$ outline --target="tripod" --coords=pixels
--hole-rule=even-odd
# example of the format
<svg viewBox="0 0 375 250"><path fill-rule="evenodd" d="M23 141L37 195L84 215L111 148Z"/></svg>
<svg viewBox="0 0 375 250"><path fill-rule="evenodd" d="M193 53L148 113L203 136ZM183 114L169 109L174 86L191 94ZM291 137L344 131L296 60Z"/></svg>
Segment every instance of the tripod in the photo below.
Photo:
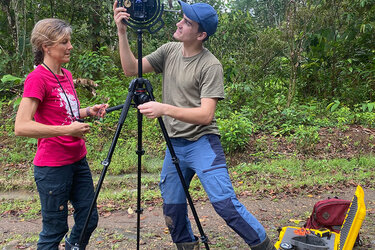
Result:
<svg viewBox="0 0 375 250"><path fill-rule="evenodd" d="M142 77L142 29L137 29L138 39L138 78L131 81L128 90L128 94L124 104L113 107L106 110L108 113L122 108L122 110L114 137L108 153L106 159L102 161L103 169L95 191L94 197L83 229L81 233L79 243L76 249L78 250L83 240L84 234L87 228L89 221L103 182L115 148L123 125L128 113L129 108L133 100L135 105L136 106L149 101L154 101L153 90L150 82ZM175 166L182 185L187 199L201 236L200 239L205 244L205 248L209 250L208 239L204 232L200 222L186 183L180 167L179 162L174 150L163 121L159 116L158 121L163 135ZM138 144L136 152L138 156L137 203L137 207L136 211L137 215L137 249L139 249L140 237L140 217L143 212L141 205L141 168L142 156L145 152L142 147L142 120L143 116L138 109L137 113L138 129Z"/></svg>

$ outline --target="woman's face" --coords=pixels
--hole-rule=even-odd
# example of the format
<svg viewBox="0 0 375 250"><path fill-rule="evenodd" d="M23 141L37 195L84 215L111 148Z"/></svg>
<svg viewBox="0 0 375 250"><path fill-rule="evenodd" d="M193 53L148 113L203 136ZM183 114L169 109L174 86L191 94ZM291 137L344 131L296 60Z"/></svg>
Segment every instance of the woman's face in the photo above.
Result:
<svg viewBox="0 0 375 250"><path fill-rule="evenodd" d="M73 47L72 46L70 40L70 35L62 40L51 46L47 46L47 53L45 53L45 56L47 56L58 64L61 64L66 63L70 61L70 53Z"/></svg>

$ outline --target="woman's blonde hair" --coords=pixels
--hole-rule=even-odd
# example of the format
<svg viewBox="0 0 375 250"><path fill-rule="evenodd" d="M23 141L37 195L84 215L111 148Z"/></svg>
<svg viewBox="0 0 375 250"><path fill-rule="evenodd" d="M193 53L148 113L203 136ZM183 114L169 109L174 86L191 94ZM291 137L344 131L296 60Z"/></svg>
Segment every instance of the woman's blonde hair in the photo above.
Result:
<svg viewBox="0 0 375 250"><path fill-rule="evenodd" d="M49 18L47 19L43 19L37 22L34 27L31 34L31 43L33 48L34 60L34 65L38 65L42 63L44 58L44 53L42 45L44 44L48 46L53 45L70 36L72 32L71 27L64 21L59 19L53 18Z"/></svg>

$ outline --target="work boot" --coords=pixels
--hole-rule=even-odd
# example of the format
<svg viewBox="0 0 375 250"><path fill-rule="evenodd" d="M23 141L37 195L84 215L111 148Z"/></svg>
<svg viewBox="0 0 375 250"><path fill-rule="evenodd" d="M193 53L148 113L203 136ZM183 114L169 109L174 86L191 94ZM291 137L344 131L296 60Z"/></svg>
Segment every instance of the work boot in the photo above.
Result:
<svg viewBox="0 0 375 250"><path fill-rule="evenodd" d="M198 242L197 238L196 236L196 241L191 242L187 242L177 243L176 244L178 250L198 250L200 249L199 244L199 240Z"/></svg>
<svg viewBox="0 0 375 250"><path fill-rule="evenodd" d="M68 240L68 238L69 237L65 236L65 250L84 250L85 248L85 246L84 246L81 248L76 245L71 244Z"/></svg>
<svg viewBox="0 0 375 250"><path fill-rule="evenodd" d="M252 246L250 246L251 250L276 250L276 249L268 237L267 235L266 238L266 239L262 242L256 245Z"/></svg>

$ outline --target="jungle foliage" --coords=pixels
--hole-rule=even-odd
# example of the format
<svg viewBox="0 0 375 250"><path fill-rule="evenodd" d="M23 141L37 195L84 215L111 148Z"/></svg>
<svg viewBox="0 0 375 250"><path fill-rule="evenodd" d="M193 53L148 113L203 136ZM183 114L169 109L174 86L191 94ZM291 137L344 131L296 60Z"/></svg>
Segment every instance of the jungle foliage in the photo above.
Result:
<svg viewBox="0 0 375 250"><path fill-rule="evenodd" d="M338 126L344 128L351 124L360 124L374 128L375 54L375 0L298 0L294 1L278 0L243 0L219 1L208 0L219 12L219 26L216 34L206 42L206 46L222 63L225 75L226 98L219 103L217 115L225 150L229 152L243 148L250 134L261 131L280 136L291 136L300 140L315 133L321 127ZM1 11L0 16L0 103L2 110L10 113L1 124L3 133L9 136L13 133L14 114L21 96L23 79L33 69L31 49L29 40L32 27L38 20L49 17L56 17L68 21L73 27L72 41L75 50L70 63L64 66L72 71L74 78L90 80L88 85L77 84L82 107L95 102L107 102L111 105L121 104L125 101L128 85L132 79L125 77L122 73L117 46L118 39L115 25L112 19L112 0L84 2L80 0L61 3L55 0L0 0ZM154 35L143 32L143 54L147 55L162 44L171 40L181 14L174 12L164 12L163 17L165 26ZM89 149L96 152L98 147L106 149L119 117L118 112L113 112L101 123L93 122L95 129L89 137ZM161 134L155 121L147 120L144 125L145 135L150 151L158 155L163 147ZM136 133L136 115L130 111L123 138L124 146L132 150ZM153 85L156 99L161 100L160 75L150 74L145 76ZM133 51L137 52L137 34L130 29L129 38ZM180 9L177 1L165 1L165 9Z"/></svg>

